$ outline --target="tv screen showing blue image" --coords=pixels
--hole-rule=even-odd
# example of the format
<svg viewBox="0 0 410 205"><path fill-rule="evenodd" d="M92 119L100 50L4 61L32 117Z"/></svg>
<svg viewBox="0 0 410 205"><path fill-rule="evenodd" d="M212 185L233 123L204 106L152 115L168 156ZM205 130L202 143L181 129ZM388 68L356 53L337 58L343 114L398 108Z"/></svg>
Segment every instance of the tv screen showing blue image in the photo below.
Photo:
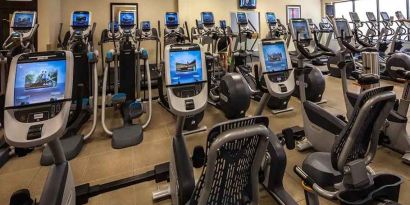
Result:
<svg viewBox="0 0 410 205"><path fill-rule="evenodd" d="M237 22L240 24L248 24L248 20L247 16L245 12L238 12L237 15Z"/></svg>
<svg viewBox="0 0 410 205"><path fill-rule="evenodd" d="M240 3L239 7L243 9L255 9L256 7L256 0L239 0L239 5Z"/></svg>
<svg viewBox="0 0 410 205"><path fill-rule="evenodd" d="M201 15L201 19L203 23L203 24L207 25L205 24L213 24L215 23L214 18L214 16L212 12L202 12Z"/></svg>
<svg viewBox="0 0 410 205"><path fill-rule="evenodd" d="M14 93L14 106L21 106L42 103L59 100L63 100L65 96L66 64L66 60L58 60L56 61L37 62L31 63L23 63L17 65L15 82Z"/></svg>
<svg viewBox="0 0 410 205"><path fill-rule="evenodd" d="M120 25L123 26L134 26L135 24L135 12L121 12L120 15Z"/></svg>
<svg viewBox="0 0 410 205"><path fill-rule="evenodd" d="M269 13L266 13L266 17L267 21L269 24L273 24L277 23L277 21L275 13L271 12L267 12Z"/></svg>
<svg viewBox="0 0 410 205"><path fill-rule="evenodd" d="M178 13L174 12L167 12L165 16L165 21L167 26L178 26L179 24Z"/></svg>
<svg viewBox="0 0 410 205"><path fill-rule="evenodd" d="M285 71L289 69L288 64L287 56L284 42L278 42L276 43L268 43L263 45L263 54L265 62L266 70L268 72L278 72Z"/></svg>
<svg viewBox="0 0 410 205"><path fill-rule="evenodd" d="M143 31L150 31L151 30L151 26L150 21L145 21L141 22L141 27Z"/></svg>
<svg viewBox="0 0 410 205"><path fill-rule="evenodd" d="M170 71L171 85L175 85L190 84L204 81L202 73L202 65L201 50L190 50L186 51L170 51Z"/></svg>
<svg viewBox="0 0 410 205"><path fill-rule="evenodd" d="M308 28L309 28L308 25L307 21L303 20L293 20L292 23L292 25L294 29L295 35L297 35L299 36L299 40L305 40L310 39L310 34Z"/></svg>
<svg viewBox="0 0 410 205"><path fill-rule="evenodd" d="M88 12L74 12L72 16L72 26L75 27L88 27L90 24L90 13Z"/></svg>
<svg viewBox="0 0 410 205"><path fill-rule="evenodd" d="M33 27L34 19L34 13L16 13L14 17L13 27L16 28L28 28Z"/></svg>

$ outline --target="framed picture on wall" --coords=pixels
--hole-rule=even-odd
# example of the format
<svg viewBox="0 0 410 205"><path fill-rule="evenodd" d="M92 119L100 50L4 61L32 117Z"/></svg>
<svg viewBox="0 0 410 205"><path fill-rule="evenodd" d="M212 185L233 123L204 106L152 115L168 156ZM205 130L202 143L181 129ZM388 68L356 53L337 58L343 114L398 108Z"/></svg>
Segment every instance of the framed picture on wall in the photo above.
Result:
<svg viewBox="0 0 410 205"><path fill-rule="evenodd" d="M111 3L110 6L110 21L112 22L116 21L117 23L119 20L119 13L122 11L135 11L136 15L135 14L136 18L137 26L138 26L139 19L138 18L138 4L136 3Z"/></svg>
<svg viewBox="0 0 410 205"><path fill-rule="evenodd" d="M289 22L290 19L299 18L301 18L301 6L299 5L287 5L286 8L287 17L287 21L285 22Z"/></svg>

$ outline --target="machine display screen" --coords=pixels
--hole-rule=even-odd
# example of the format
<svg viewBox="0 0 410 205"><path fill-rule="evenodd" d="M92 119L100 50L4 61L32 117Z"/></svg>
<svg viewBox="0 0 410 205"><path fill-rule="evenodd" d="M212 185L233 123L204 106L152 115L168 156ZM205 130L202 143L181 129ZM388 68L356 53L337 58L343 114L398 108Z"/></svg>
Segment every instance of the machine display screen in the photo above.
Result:
<svg viewBox="0 0 410 205"><path fill-rule="evenodd" d="M33 27L34 22L34 13L15 13L13 25L14 28L29 28Z"/></svg>
<svg viewBox="0 0 410 205"><path fill-rule="evenodd" d="M126 26L126 27L130 26L134 26L135 24L135 12L133 11L128 11L124 12L121 12L120 15L120 25L122 26Z"/></svg>
<svg viewBox="0 0 410 205"><path fill-rule="evenodd" d="M214 24L215 23L214 18L214 16L212 12L202 12L201 15L201 19L204 25L210 24Z"/></svg>
<svg viewBox="0 0 410 205"><path fill-rule="evenodd" d="M255 9L256 7L256 0L239 0L239 5L240 3L239 7L242 9Z"/></svg>
<svg viewBox="0 0 410 205"><path fill-rule="evenodd" d="M179 24L178 13L174 12L167 12L165 16L165 21L167 26L178 26Z"/></svg>
<svg viewBox="0 0 410 205"><path fill-rule="evenodd" d="M90 13L88 12L83 11L81 12L74 12L72 16L72 26L75 27L88 27L90 24Z"/></svg>
<svg viewBox="0 0 410 205"><path fill-rule="evenodd" d="M112 32L117 33L119 30L119 26L117 22L111 22L110 24L109 22L108 28L110 32Z"/></svg>
<svg viewBox="0 0 410 205"><path fill-rule="evenodd" d="M327 4L326 7L326 16L330 16L331 17L335 16L335 9L334 5L330 4Z"/></svg>
<svg viewBox="0 0 410 205"><path fill-rule="evenodd" d="M227 27L226 21L224 20L220 20L220 28L222 29L226 29Z"/></svg>
<svg viewBox="0 0 410 205"><path fill-rule="evenodd" d="M350 13L350 17L353 22L360 22L360 17L359 19L358 13L354 12L350 12L349 15Z"/></svg>
<svg viewBox="0 0 410 205"><path fill-rule="evenodd" d="M299 40L304 40L311 39L310 34L308 28L308 22L305 20L292 20L292 26L294 30L295 34L295 35L299 35Z"/></svg>
<svg viewBox="0 0 410 205"><path fill-rule="evenodd" d="M404 20L405 18L402 12L401 11L397 11L396 14L397 19L400 20Z"/></svg>
<svg viewBox="0 0 410 205"><path fill-rule="evenodd" d="M151 30L151 26L150 21L145 21L141 22L141 27L143 31L150 31Z"/></svg>
<svg viewBox="0 0 410 205"><path fill-rule="evenodd" d="M344 35L345 36L350 36L349 31L349 26L347 20L337 20L336 23L337 29L340 36L341 37L343 33Z"/></svg>
<svg viewBox="0 0 410 205"><path fill-rule="evenodd" d="M267 23L272 24L278 23L277 22L277 21L275 13L271 12L270 12L266 13L266 15Z"/></svg>
<svg viewBox="0 0 410 205"><path fill-rule="evenodd" d="M248 24L248 20L247 15L245 12L238 12L236 16L237 16L237 20L238 24L244 25L242 24Z"/></svg>
<svg viewBox="0 0 410 205"><path fill-rule="evenodd" d="M170 51L170 71L171 85L179 85L195 83L204 81L202 73L202 58L200 50L180 50L176 51Z"/></svg>
<svg viewBox="0 0 410 205"><path fill-rule="evenodd" d="M267 72L279 72L288 70L288 61L284 42L276 42L274 43L267 43L263 44L263 55Z"/></svg>
<svg viewBox="0 0 410 205"><path fill-rule="evenodd" d="M14 106L22 106L43 103L52 101L63 100L65 96L66 64L66 60L58 60L54 61L50 61L27 63L22 63L17 65L14 89Z"/></svg>
<svg viewBox="0 0 410 205"><path fill-rule="evenodd" d="M388 16L387 12L380 12L381 16L384 22L385 21L389 21L390 19L389 14Z"/></svg>
<svg viewBox="0 0 410 205"><path fill-rule="evenodd" d="M366 14L368 18L369 21L377 21L377 20L373 12L366 12Z"/></svg>

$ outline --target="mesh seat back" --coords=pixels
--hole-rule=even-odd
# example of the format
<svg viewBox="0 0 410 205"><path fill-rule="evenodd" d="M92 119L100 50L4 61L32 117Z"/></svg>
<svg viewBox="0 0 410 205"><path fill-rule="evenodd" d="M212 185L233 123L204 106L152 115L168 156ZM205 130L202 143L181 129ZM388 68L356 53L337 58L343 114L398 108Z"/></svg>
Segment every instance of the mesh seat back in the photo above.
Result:
<svg viewBox="0 0 410 205"><path fill-rule="evenodd" d="M341 172L343 172L344 165L352 161L359 159L366 159L366 163L370 163L374 156L377 147L379 134L380 130L393 106L396 98L394 92L392 92L394 86L389 86L387 87L383 87L367 90L359 95L352 114L347 125L336 139L332 149L331 158L333 168Z"/></svg>
<svg viewBox="0 0 410 205"><path fill-rule="evenodd" d="M252 177L258 177L258 172L254 173L255 165L258 171L264 153L267 147L267 136L260 135L252 133L253 128L263 128L268 133L270 133L268 126L269 122L268 118L264 117L251 117L222 123L214 127L208 135L206 153L208 158L190 201L190 204L202 204L217 205L222 204L227 205L232 204L247 204L259 199L253 195L259 191L258 179L254 185ZM216 153L212 153L216 145L225 137L230 137L235 134L227 135L223 135L230 132L243 133L243 137L227 140L216 149ZM210 174L210 176L207 181L207 174ZM212 156L217 160L211 160ZM214 168L212 173L211 168Z"/></svg>

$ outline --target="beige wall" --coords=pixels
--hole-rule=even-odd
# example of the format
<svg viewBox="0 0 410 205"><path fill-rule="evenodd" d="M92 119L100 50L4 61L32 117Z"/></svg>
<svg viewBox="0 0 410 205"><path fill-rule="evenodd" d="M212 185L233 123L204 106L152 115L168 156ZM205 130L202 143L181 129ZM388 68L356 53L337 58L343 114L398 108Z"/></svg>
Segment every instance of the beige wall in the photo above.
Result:
<svg viewBox="0 0 410 205"><path fill-rule="evenodd" d="M101 32L107 25L109 21L110 11L110 3L115 2L128 3L139 3L139 21L148 20L154 23L161 19L163 23L164 13L168 11L178 11L180 14L181 21L188 21L190 27L195 26L195 19L199 18L200 12L205 11L213 11L217 20L226 19L229 24L230 20L230 13L238 10L238 0L205 0L201 1L195 0L39 0L39 50L55 49L57 42L59 24L61 21L64 25L63 32L68 31L70 22L70 16L72 11L77 10L90 10L93 14L93 19L97 24L96 32L94 38L96 43L99 41ZM302 17L307 17L312 18L316 22L320 20L321 16L321 5L331 0L258 0L258 7L257 11L261 12L261 16L262 20L261 25L261 32L264 36L267 32L267 26L264 22L264 13L268 11L272 11L276 13L279 18L284 22L286 18L286 5L302 5ZM151 54L153 52L153 44L142 45L148 48Z"/></svg>
<svg viewBox="0 0 410 205"><path fill-rule="evenodd" d="M191 28L195 23L195 19L200 19L200 12L205 11L211 11L214 13L216 20L225 19L229 25L230 19L230 12L234 12L238 10L238 0L204 0L199 2L198 0L179 0L178 4L180 15L181 21L187 21ZM311 18L316 22L320 21L321 15L321 0L258 0L257 3L258 3L257 8L255 11L259 11L261 14L261 33L263 37L268 31L267 24L262 22L266 21L264 16L267 11L275 12L277 16L281 19L283 23L286 21L286 5L301 5L302 13L302 17Z"/></svg>
<svg viewBox="0 0 410 205"><path fill-rule="evenodd" d="M38 21L39 25L38 36L38 50L41 51L51 50L56 48L56 44L58 33L59 28L59 24L61 21L61 0L38 0Z"/></svg>

